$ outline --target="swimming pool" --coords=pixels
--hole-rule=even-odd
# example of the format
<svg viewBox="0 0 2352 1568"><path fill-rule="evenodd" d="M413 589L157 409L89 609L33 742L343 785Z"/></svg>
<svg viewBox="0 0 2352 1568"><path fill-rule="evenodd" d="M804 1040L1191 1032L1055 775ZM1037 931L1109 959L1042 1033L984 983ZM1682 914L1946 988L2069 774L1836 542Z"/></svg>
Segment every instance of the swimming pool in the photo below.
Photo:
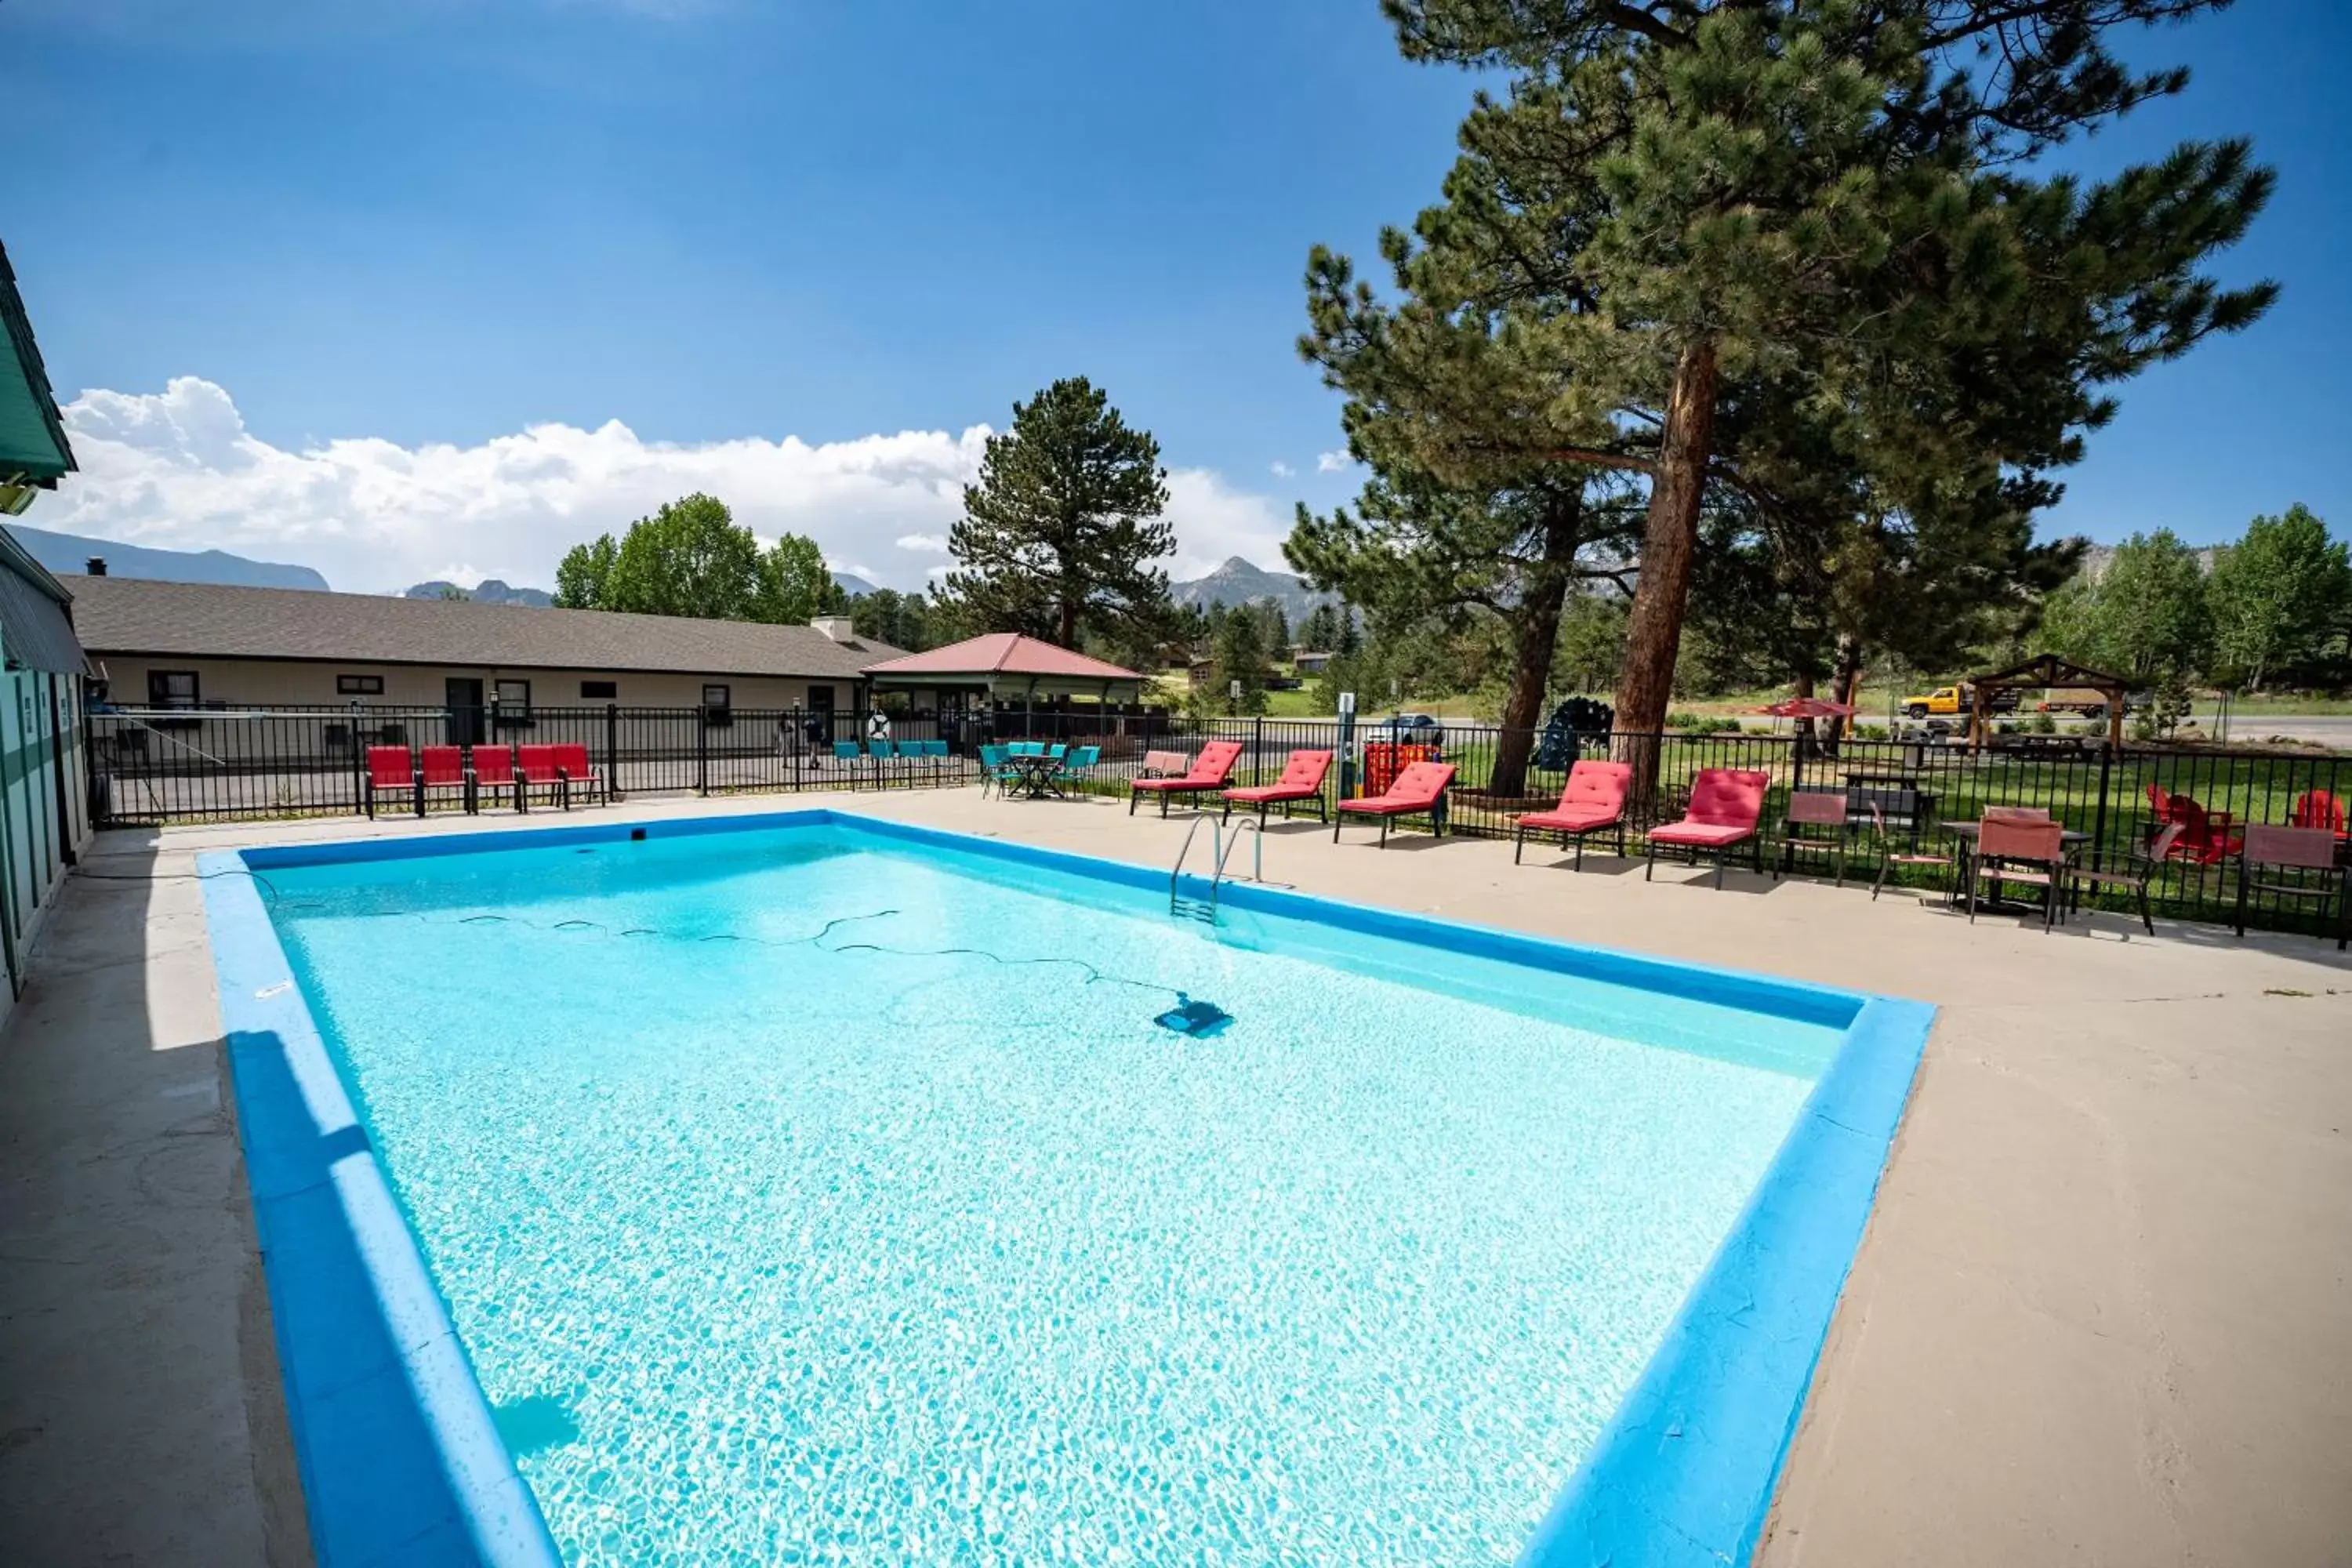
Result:
<svg viewBox="0 0 2352 1568"><path fill-rule="evenodd" d="M207 885L239 1102L314 1531L331 1562L429 1521L448 1560L651 1562L1512 1563L1665 1516L1691 1541L1694 1511L1754 1512L1778 1458L1925 1032L1924 1009L1452 928L1252 888L1226 889L1221 926L1171 917L1164 876L817 812L698 822L251 852ZM1812 1323L1757 1421L1727 1331L1785 1342L1776 1312ZM395 1432L415 1476L338 1458L351 1425ZM1645 1399L1661 1404L1668 1441L1640 1438Z"/></svg>

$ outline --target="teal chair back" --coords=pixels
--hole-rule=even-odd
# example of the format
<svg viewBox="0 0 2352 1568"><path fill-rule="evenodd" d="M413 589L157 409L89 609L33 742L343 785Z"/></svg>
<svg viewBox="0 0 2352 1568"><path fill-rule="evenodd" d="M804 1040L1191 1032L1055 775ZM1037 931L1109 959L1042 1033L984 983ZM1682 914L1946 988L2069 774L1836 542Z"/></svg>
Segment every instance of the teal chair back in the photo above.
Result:
<svg viewBox="0 0 2352 1568"><path fill-rule="evenodd" d="M1049 747L1046 754L1053 759L1058 760L1065 757L1068 750L1066 743L1055 743Z"/></svg>
<svg viewBox="0 0 2352 1568"><path fill-rule="evenodd" d="M832 742L832 755L836 760L856 760L860 754L856 742L853 741L840 740Z"/></svg>
<svg viewBox="0 0 2352 1568"><path fill-rule="evenodd" d="M1097 765L1099 759L1100 746L1088 745L1076 748L1068 753L1064 763L1063 772L1074 773L1091 769Z"/></svg>
<svg viewBox="0 0 2352 1568"><path fill-rule="evenodd" d="M1012 755L1020 756L1036 755L1041 753L1043 749L1042 742L1016 742L1011 743L1010 751Z"/></svg>
<svg viewBox="0 0 2352 1568"><path fill-rule="evenodd" d="M892 742L878 739L868 742L868 748L871 757L876 760L890 760L894 753Z"/></svg>

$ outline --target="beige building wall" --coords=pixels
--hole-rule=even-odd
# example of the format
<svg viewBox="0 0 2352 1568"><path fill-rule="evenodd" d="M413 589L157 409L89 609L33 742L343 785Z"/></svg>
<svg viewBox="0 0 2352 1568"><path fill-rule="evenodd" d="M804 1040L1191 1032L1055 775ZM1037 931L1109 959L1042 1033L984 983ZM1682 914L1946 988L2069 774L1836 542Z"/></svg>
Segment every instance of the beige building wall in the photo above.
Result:
<svg viewBox="0 0 2352 1568"><path fill-rule="evenodd" d="M622 706L684 709L700 706L705 684L726 684L731 708L748 710L777 710L813 707L812 688L831 687L834 708L844 712L856 706L857 680L817 680L713 672L706 675L578 669L477 668L315 661L223 659L92 654L92 661L102 668L112 706L147 708L153 671L194 672L197 679L197 700L205 706L250 707L380 705L440 708L448 702L446 681L453 678L480 679L485 702L497 694L499 680L529 682L529 700L533 708L601 708L613 701ZM383 691L358 695L339 689L339 676L378 679ZM584 696L583 682L612 682L613 696Z"/></svg>

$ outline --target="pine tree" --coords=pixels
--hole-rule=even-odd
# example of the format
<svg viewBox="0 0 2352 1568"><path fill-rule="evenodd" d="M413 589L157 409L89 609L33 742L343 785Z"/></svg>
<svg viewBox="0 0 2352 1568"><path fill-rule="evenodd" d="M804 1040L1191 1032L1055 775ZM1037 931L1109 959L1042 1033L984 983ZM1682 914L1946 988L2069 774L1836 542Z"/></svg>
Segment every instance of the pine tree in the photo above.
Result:
<svg viewBox="0 0 2352 1568"><path fill-rule="evenodd" d="M1214 689L1212 699L1234 714L1253 714L1264 711L1265 684L1269 673L1262 619L1246 608L1225 614L1217 623L1213 645L1212 672ZM1241 690L1237 700L1232 696L1236 683Z"/></svg>
<svg viewBox="0 0 2352 1568"><path fill-rule="evenodd" d="M1373 471L1355 508L1318 517L1301 505L1285 557L1316 586L1339 592L1391 625L1405 626L1432 617L1459 632L1476 620L1493 621L1507 651L1500 734L1488 787L1499 795L1519 795L1549 686L1563 608L1580 579L1607 574L1624 541L1624 509L1586 501L1590 480L1579 471L1555 464L1526 471L1523 482L1484 491L1449 486L1423 474L1385 440L1377 416L1353 409L1360 450Z"/></svg>
<svg viewBox="0 0 2352 1568"><path fill-rule="evenodd" d="M1076 648L1082 631L1161 625L1169 609L1167 576L1149 563L1174 551L1174 531L1160 519L1169 496L1157 443L1148 432L1129 427L1105 395L1081 377L1057 381L1026 404L1015 404L1012 429L986 443L980 480L964 490L964 515L950 531L950 551L959 565L947 576L943 596L957 602L963 616L997 630L1023 631Z"/></svg>
<svg viewBox="0 0 2352 1568"><path fill-rule="evenodd" d="M1770 513L1782 502L1765 476L1799 445L1832 451L1849 472L1899 456L1912 494L1940 462L1974 483L1990 468L2031 477L2079 458L2083 435L2113 415L2102 387L2260 315L2273 289L2220 289L2197 268L2244 232L2271 186L2241 142L2192 145L2094 187L2024 166L2074 134L2185 85L2181 70L2133 75L2108 47L2116 28L2188 16L2220 0L1385 0L1407 57L1510 72L1507 92L1478 100L1442 205L1382 243L1406 296L1371 336L1349 337L1374 303L1342 259L1319 251L1310 265L1310 302L1321 347L1381 363L1341 386L1381 410L1429 472L1463 483L1535 456L1639 477L1648 492L1626 655L1617 690L1620 726L1643 730L1663 722L1709 488L1731 487Z"/></svg>

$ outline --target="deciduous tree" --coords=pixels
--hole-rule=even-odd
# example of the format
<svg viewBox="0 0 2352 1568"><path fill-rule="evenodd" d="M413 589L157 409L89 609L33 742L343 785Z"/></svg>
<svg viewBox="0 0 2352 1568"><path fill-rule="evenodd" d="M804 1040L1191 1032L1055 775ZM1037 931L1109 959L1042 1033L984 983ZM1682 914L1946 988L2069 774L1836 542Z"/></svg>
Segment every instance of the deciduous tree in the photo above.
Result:
<svg viewBox="0 0 2352 1568"><path fill-rule="evenodd" d="M2298 502L2281 516L2256 516L2240 542L2220 552L2208 586L2216 649L2221 669L2257 691L2278 672L2314 665L2330 640L2344 634L2352 608L2352 568L2345 542L2330 540L2325 522Z"/></svg>

